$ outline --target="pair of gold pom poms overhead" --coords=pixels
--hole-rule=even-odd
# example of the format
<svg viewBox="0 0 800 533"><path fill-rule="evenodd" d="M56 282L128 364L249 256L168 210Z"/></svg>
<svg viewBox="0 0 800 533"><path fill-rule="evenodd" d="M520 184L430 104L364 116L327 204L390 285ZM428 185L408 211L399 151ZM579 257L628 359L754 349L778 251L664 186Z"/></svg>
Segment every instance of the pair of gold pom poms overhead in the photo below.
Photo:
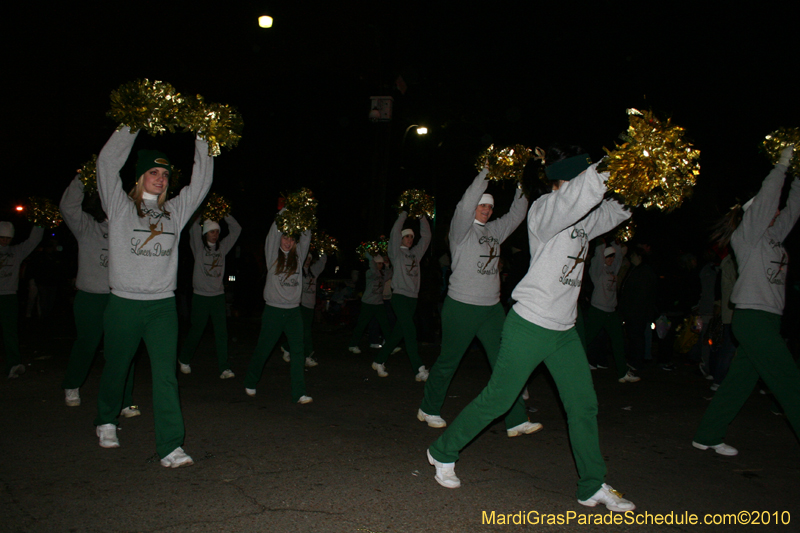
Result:
<svg viewBox="0 0 800 533"><path fill-rule="evenodd" d="M241 138L243 122L237 110L230 105L206 102L202 95L184 96L171 85L163 81L143 79L124 84L111 93L111 108L107 115L123 126L129 126L132 131L143 130L153 136L169 132L185 131L194 133L208 142L210 156L219 156L222 147L231 148L235 147Z"/></svg>

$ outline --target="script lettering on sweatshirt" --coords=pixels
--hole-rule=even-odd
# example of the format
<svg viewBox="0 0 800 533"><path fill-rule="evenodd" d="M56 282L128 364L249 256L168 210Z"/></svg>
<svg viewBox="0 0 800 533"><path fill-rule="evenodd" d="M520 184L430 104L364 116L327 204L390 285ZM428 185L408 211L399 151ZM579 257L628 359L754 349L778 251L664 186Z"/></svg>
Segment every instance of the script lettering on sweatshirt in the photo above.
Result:
<svg viewBox="0 0 800 533"><path fill-rule="evenodd" d="M0 278L5 278L13 276L14 252L7 252L3 253L0 253Z"/></svg>
<svg viewBox="0 0 800 533"><path fill-rule="evenodd" d="M204 251L203 274L208 277L218 278L222 276L223 256L219 251L211 251L205 247Z"/></svg>
<svg viewBox="0 0 800 533"><path fill-rule="evenodd" d="M483 275L495 275L499 272L498 267L500 251L500 241L496 238L490 235L485 236L480 236L478 243L481 245L487 245L489 249L489 255L480 255L477 264L477 273ZM493 265L491 265L492 261L498 259Z"/></svg>
<svg viewBox="0 0 800 533"><path fill-rule="evenodd" d="M562 267L559 282L563 285L567 285L578 288L582 285L582 267L578 272L579 276L569 277L576 270L578 266L585 262L587 252L588 238L584 228L573 227L569 237L572 239L579 239L581 248L575 256L567 256L569 262Z"/></svg>
<svg viewBox="0 0 800 533"><path fill-rule="evenodd" d="M159 220L163 218L171 220L170 215L163 212L154 211L149 208L144 208L143 212L148 218L148 229L133 228L133 233L139 233L150 234L145 238L131 237L131 253L138 256L151 257L166 257L171 255L172 247L165 249L159 242L155 242L148 248L144 248L160 235L174 235L174 232L165 231L163 219L159 224Z"/></svg>
<svg viewBox="0 0 800 533"><path fill-rule="evenodd" d="M781 285L785 285L786 268L788 265L788 255L784 249L783 250L782 242L770 239L769 243L775 252L780 254L780 261L770 261L771 266L766 269L767 279L770 284Z"/></svg>
<svg viewBox="0 0 800 533"><path fill-rule="evenodd" d="M410 277L419 277L419 271L418 264L414 254L404 254L407 263L403 264L406 270L406 275Z"/></svg>

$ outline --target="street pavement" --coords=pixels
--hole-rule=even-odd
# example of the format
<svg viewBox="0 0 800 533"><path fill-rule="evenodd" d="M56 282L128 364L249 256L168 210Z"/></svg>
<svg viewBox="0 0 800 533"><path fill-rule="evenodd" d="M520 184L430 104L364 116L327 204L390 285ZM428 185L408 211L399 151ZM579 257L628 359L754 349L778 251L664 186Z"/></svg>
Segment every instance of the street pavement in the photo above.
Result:
<svg viewBox="0 0 800 533"><path fill-rule="evenodd" d="M592 372L598 397L601 448L609 469L607 482L637 504L637 510L624 519L634 523L584 525L580 521L613 519L605 507L585 508L575 501L577 476L567 436L566 421L555 389L546 372L538 371L530 384L530 419L545 425L541 433L509 439L501 420L490 426L464 450L455 468L463 487L453 490L438 486L424 453L440 432L415 419L424 384L416 382L404 350L387 361L388 378L379 378L370 367L374 349L355 355L347 351L349 329L315 333L317 367L306 369L307 392L315 402L302 406L291 403L289 369L277 349L267 363L254 399L244 394L243 378L261 325L257 321L231 320L229 332L234 379L219 380L210 326L192 363L191 375L178 374L186 432L185 450L195 459L195 466L176 469L161 468L155 451L150 372L146 353L137 362L134 396L143 416L121 420L118 449L100 449L93 425L103 358L99 355L81 392L82 406L66 408L60 386L73 340L68 333L54 338L45 333L23 336L27 371L20 379L0 381L0 447L4 459L0 465L0 532L344 532L349 533L511 531L800 531L797 481L800 477L800 445L784 417L771 414L769 399L755 391L728 432L726 442L740 449L734 458L692 448L692 436L713 393L691 366L680 366L674 373L646 367L640 383L617 384L611 369ZM490 372L481 350L468 351L448 393L441 415L450 422L486 383ZM737 516L768 525L675 525L691 516L742 513ZM429 367L439 352L436 346L422 346L422 355ZM543 515L568 524L536 525ZM651 524L661 514L673 525Z"/></svg>

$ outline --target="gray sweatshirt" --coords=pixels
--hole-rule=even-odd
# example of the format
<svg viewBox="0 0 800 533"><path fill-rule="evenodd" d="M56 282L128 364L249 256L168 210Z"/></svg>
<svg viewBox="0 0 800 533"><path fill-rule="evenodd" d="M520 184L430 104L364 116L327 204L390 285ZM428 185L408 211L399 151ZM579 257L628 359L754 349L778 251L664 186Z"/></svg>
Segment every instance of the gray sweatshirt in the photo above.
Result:
<svg viewBox="0 0 800 533"><path fill-rule="evenodd" d="M739 274L730 299L735 303L737 309L754 309L782 315L785 303L785 285L789 259L783 243L800 216L800 181L796 177L792 182L786 205L771 227L768 227L779 207L779 202L787 168L783 165L777 164L765 179L750 208L746 211L740 224L734 232L731 241L738 262Z"/></svg>
<svg viewBox="0 0 800 533"><path fill-rule="evenodd" d="M76 281L77 289L85 292L97 294L108 294L110 290L108 280L108 261L109 257L108 242L108 221L98 222L94 217L83 211L82 206L84 195L84 186L79 174L70 184L65 191L59 205L60 211L64 221L78 242L78 271Z"/></svg>
<svg viewBox="0 0 800 533"><path fill-rule="evenodd" d="M417 299L420 286L420 269L419 264L430 243L431 237L430 224L424 215L420 220L420 241L411 249L402 246L402 234L403 225L407 217L407 212L403 211L398 217L390 233L387 252L394 268L392 283L393 293Z"/></svg>
<svg viewBox="0 0 800 533"><path fill-rule="evenodd" d="M302 234L295 247L298 258L298 265L294 274L288 276L286 273L276 274L278 253L288 256L288 252L284 252L280 247L281 241L281 234L274 221L265 240L265 253L267 269L267 276L263 296L267 306L288 309L294 308L300 305L303 290L302 263L308 253L311 239L311 232L307 231Z"/></svg>
<svg viewBox="0 0 800 533"><path fill-rule="evenodd" d="M386 282L386 262L381 270L371 254L365 253L365 258L367 258L369 265L369 269L366 274L366 285L361 299L362 303L370 305L379 305L383 304L384 287Z"/></svg>
<svg viewBox="0 0 800 533"><path fill-rule="evenodd" d="M517 302L513 309L526 320L549 330L564 331L574 327L577 315L577 301L582 281L585 260L591 239L607 232L631 216L624 206L613 200L603 200L609 173L597 173L596 168L597 164L593 164L585 171L556 190L541 197L532 204L528 214L528 228L531 262L528 272L513 292L512 296Z"/></svg>
<svg viewBox="0 0 800 533"><path fill-rule="evenodd" d="M135 300L154 300L172 297L177 284L178 248L181 231L208 192L212 182L213 170L213 160L208 154L208 145L204 140L196 139L193 171L190 185L182 189L179 195L166 202L162 212L158 207L157 200L143 200L142 207L145 217L139 217L134 202L123 189L119 173L128 157L138 133L131 134L128 126L119 131L115 131L100 153L97 160L97 186L104 209L109 219L109 242L110 246L109 279L112 294L123 298Z"/></svg>
<svg viewBox="0 0 800 533"><path fill-rule="evenodd" d="M327 262L327 255L323 254L316 262L311 265L309 269L304 269L303 276L303 292L301 301L301 305L309 309L313 309L316 307L317 289L318 284L317 281L318 276L323 272Z"/></svg>
<svg viewBox="0 0 800 533"><path fill-rule="evenodd" d="M457 206L450 227L449 236L452 259L451 265L452 273L449 279L448 296L457 301L468 304L482 306L496 305L500 300L500 280L499 261L501 250L501 244L524 220L528 206L528 202L521 190L516 190L510 212L498 219L489 221L485 225L475 220L475 212L481 197L488 185L486 178L488 170L484 169L474 179Z"/></svg>
<svg viewBox="0 0 800 533"><path fill-rule="evenodd" d="M231 215L223 218L228 225L229 233L224 239L218 241L215 251L204 246L202 238L202 228L199 222L191 225L190 230L190 247L194 258L193 277L193 294L210 297L224 294L223 277L225 269L225 258L235 244L241 233L241 227Z"/></svg>
<svg viewBox="0 0 800 533"><path fill-rule="evenodd" d="M590 277L594 286L593 292L591 300L591 305L601 310L609 313L614 312L617 306L617 276L621 267L624 255L623 250L615 241L611 245L615 251L615 256L614 261L611 266L606 266L605 263L604 251L607 246L603 242L596 247L594 255L590 263Z"/></svg>
<svg viewBox="0 0 800 533"><path fill-rule="evenodd" d="M34 226L31 230L29 238L20 244L7 246L0 246L0 295L9 295L16 294L18 289L20 267L25 258L35 249L43 237L44 229L38 226Z"/></svg>

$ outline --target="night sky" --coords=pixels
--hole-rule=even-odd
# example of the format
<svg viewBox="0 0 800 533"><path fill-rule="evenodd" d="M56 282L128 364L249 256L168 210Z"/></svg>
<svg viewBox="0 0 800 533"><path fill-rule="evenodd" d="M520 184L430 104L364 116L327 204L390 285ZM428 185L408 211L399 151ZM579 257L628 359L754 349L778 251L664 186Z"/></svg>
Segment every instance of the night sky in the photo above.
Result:
<svg viewBox="0 0 800 533"><path fill-rule="evenodd" d="M626 107L648 108L684 127L701 153L702 170L694 197L673 215L636 213L646 237L671 243L703 242L709 221L733 204L736 196L747 199L770 169L757 147L764 135L781 126L800 126L797 84L789 81L796 66L797 41L792 24L798 9L786 1L781 9L761 2L741 10L679 9L675 3L615 2L586 7L577 2L495 2L473 10L464 3L436 2L424 7L394 2L219 2L201 9L202 3L164 2L105 2L102 9L80 8L71 3L12 8L3 15L4 66L3 147L11 162L0 210L1 218L14 218L12 206L33 193L57 200L79 167L100 150L116 125L107 117L110 91L139 77L167 81L184 94L200 93L208 100L237 106L245 121L241 144L216 158L214 190L230 198L247 239L263 240L279 194L307 185L319 200L320 227L338 238L346 251L388 229L395 215L388 208L402 190L419 187L436 194L442 236L451 211L475 173L475 157L491 143L545 146L554 141L581 144L597 159L627 126ZM134 149L153 147L166 151L188 178L194 146L190 134L168 134L154 139L142 133ZM369 224L370 185L383 163L388 177L384 226ZM392 95L395 105L392 123L380 125L367 121L371 95ZM492 184L501 215L510 201L509 193ZM403 133L410 124L424 124L431 131L425 138ZM259 29L255 17L266 12L276 19L272 30ZM399 76L407 85L404 95L395 86ZM126 167L122 177L133 180L132 168Z"/></svg>

